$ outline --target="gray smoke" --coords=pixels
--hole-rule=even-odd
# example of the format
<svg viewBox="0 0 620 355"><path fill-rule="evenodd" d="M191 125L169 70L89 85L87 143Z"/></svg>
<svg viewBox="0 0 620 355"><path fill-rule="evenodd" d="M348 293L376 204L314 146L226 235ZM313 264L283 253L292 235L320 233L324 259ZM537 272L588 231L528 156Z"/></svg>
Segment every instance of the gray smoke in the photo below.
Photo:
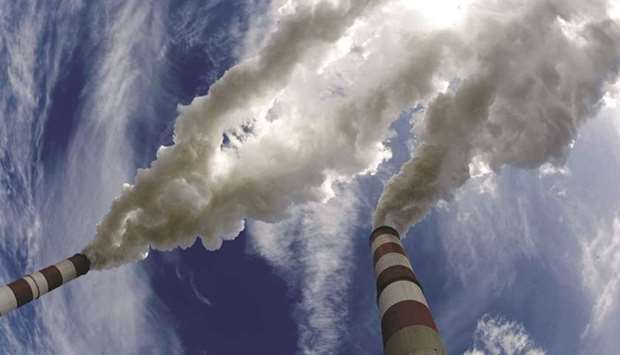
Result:
<svg viewBox="0 0 620 355"><path fill-rule="evenodd" d="M404 232L411 225L419 221L439 199L449 199L453 191L469 180L471 159L488 164L491 169L497 170L506 165L524 168L536 168L546 162L561 164L584 121L596 114L609 85L616 82L620 57L620 32L617 24L606 17L606 3L602 1L514 1L495 4L486 1L485 6L472 9L468 22L460 37L468 49L456 60L467 68L454 91L437 95L428 106L423 126L419 134L421 142L413 156L388 183L380 199L375 216L375 225L391 225ZM508 6L513 11L507 12L502 10Z"/></svg>
<svg viewBox="0 0 620 355"><path fill-rule="evenodd" d="M161 148L150 168L139 171L133 185L128 185L98 227L95 241L84 250L96 269L110 267L145 257L150 247L164 250L191 245L198 235L207 249L218 249L223 240L235 238L243 228L246 219L274 222L282 220L293 205L330 198L332 184L374 172L379 164L391 156L384 143L389 137L390 126L402 111L420 104L427 106L422 128L415 133L421 141L413 157L389 183L378 206L375 224L390 224L403 231L421 218L438 199L446 198L469 178L469 165L474 157L496 169L507 164L531 168L549 160L561 162L581 123L595 113L608 84L616 78L620 44L617 24L605 19L605 2L547 1L475 2L464 21L452 28L440 28L428 21L412 3L428 7L430 3L410 0L360 1L283 1L273 1L273 28L263 44L210 88L209 94L180 109L173 146ZM506 5L514 11L506 14Z"/></svg>
<svg viewBox="0 0 620 355"><path fill-rule="evenodd" d="M316 174L309 174L303 185L288 176L295 171L294 162L270 153L267 146L260 148L264 154L247 149L247 154L236 161L228 160L232 166L223 166L215 161L227 159L222 155L223 133L238 137L241 133L234 130L252 123L251 119L283 89L305 57L319 61L331 44L338 40L357 18L374 5L374 0L347 2L299 3L288 15L280 16L273 32L257 56L249 59L234 67L212 86L207 96L194 99L190 105L181 108L175 129L175 145L160 148L150 168L138 170L134 185L126 185L122 195L115 200L109 213L98 226L95 240L84 251L96 268L105 268L144 258L151 246L163 250L192 244L197 235L201 235L204 246L211 250L219 248L223 238L234 238L243 228L244 217L270 221L278 219L292 203L318 198L320 194L315 191L322 184L322 169ZM229 168L227 174L217 170ZM288 147L278 146L279 151Z"/></svg>

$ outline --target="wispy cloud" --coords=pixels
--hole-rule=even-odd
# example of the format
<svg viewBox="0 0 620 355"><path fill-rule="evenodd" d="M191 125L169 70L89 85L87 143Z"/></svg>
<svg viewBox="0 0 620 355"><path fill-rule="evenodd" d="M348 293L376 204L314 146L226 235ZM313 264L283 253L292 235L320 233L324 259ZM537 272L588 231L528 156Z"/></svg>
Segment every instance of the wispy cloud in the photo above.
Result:
<svg viewBox="0 0 620 355"><path fill-rule="evenodd" d="M511 309L507 316L515 316L515 309L530 309L541 306L548 310L543 317L536 312L526 312L520 315L523 324L532 329L543 347L566 353L608 353L617 347L617 341L610 331L618 327L619 302L618 225L620 190L616 182L620 170L619 135L608 112L603 111L597 119L586 125L575 145L566 166L560 167L543 166L540 171L505 170L498 174L480 175L461 189L452 201L442 203L436 214L441 240L449 266L447 279L460 281L462 290L457 297L446 297L440 316L446 338L454 346L459 343L459 335L481 314ZM542 325L543 318L557 323L552 337ZM492 190L480 188L492 181ZM561 309L574 309L569 316ZM447 291L452 296L456 291Z"/></svg>
<svg viewBox="0 0 620 355"><path fill-rule="evenodd" d="M0 73L0 165L0 258L0 278L5 282L17 277L33 264L39 254L39 248L43 233L41 215L37 208L34 187L40 172L36 163L41 135L45 126L45 114L48 108L46 100L59 75L60 56L65 46L61 44L53 45L45 41L46 30L51 19L40 14L47 8L45 3L18 4L10 1L0 1L0 64L3 69ZM47 334L45 325L33 321L33 311L26 307L21 313L4 318L0 323L0 345L5 353L17 353L41 348L42 338ZM70 6L55 8L56 19L62 19L75 13L78 9ZM73 32L66 35L67 42L74 39ZM59 29L67 24L58 24Z"/></svg>
<svg viewBox="0 0 620 355"><path fill-rule="evenodd" d="M48 220L48 226L58 238L70 235L63 240L47 242L44 254L46 260L54 260L69 251L80 250L93 235L95 225L115 196L119 193L123 182L130 181L134 173L134 152L129 140L129 126L133 120L140 119L138 113L154 116L155 81L157 77L159 55L166 39L163 14L166 2L148 3L140 1L109 1L99 9L91 9L92 21L97 24L95 37L100 43L98 55L93 57L92 71L83 91L79 126L68 152L64 175L57 178L58 193L46 207L52 221ZM94 347L105 349L105 353L137 353L169 354L180 353L182 348L175 334L167 331L166 318L151 287L145 270L139 265L131 265L115 272L90 274L49 300L42 301L41 317L49 329L51 348L62 354L82 353Z"/></svg>
<svg viewBox="0 0 620 355"><path fill-rule="evenodd" d="M582 282L588 296L589 314L589 319L581 335L582 346L581 353L607 353L617 348L618 344L614 331L620 327L620 205L616 200L619 194L613 189L608 190L598 181L594 181L588 186L596 197L603 213L596 215L589 231L580 230L581 261L578 265L581 269ZM614 147L605 157L605 164L609 164L610 172L597 170L598 177L610 174L612 179L617 177L617 172L620 167L620 154L611 152L618 150L618 138L620 138L619 109L615 104L603 112L602 119L608 121L605 131L615 140L613 144L606 142ZM617 126L617 131L608 126ZM607 146L603 145L603 150L608 151Z"/></svg>
<svg viewBox="0 0 620 355"><path fill-rule="evenodd" d="M162 15L166 2L114 1L98 4L73 1L56 5L46 2L31 6L21 6L16 10L25 11L25 17L2 18L1 25L14 26L15 32L4 32L1 60L11 69L12 85L2 87L3 99L8 95L19 114L8 112L5 104L1 111L15 127L0 132L4 162L20 163L20 169L27 178L8 181L11 187L24 187L7 197L17 211L34 211L33 217L10 221L12 227L21 233L9 234L2 223L2 252L11 253L10 260L20 260L24 254L29 258L18 272L25 272L57 261L81 249L93 235L95 225L121 187L122 182L129 181L133 175L134 156L127 134L130 121L146 117L135 115L139 110L146 115L150 112L152 88L147 77L156 77L160 52L166 35ZM3 334L0 340L4 353L84 354L95 351L105 354L148 353L157 354L174 354L183 351L179 341L167 326L167 316L151 288L148 276L140 265L131 265L112 273L92 273L11 314L0 322ZM81 40L85 63L84 79L83 86L77 111L77 127L75 137L68 145L67 156L51 163L59 168L56 175L44 175L41 164L36 165L36 151L46 123L46 101L57 82L57 71L66 74L76 68L68 67L60 68L64 57L76 55L73 51ZM63 32L57 43L43 37L55 30ZM25 170L36 166L36 176L45 176L45 180L34 180L26 175L35 173ZM1 2L2 9L6 10L12 5ZM8 208L3 197L2 214ZM91 27L76 30L81 23ZM3 136L10 131L15 137Z"/></svg>
<svg viewBox="0 0 620 355"><path fill-rule="evenodd" d="M521 324L507 320L501 317L494 317L487 314L482 317L478 322L474 336L474 344L472 349L465 352L464 355L545 355L545 351L534 344L525 328Z"/></svg>
<svg viewBox="0 0 620 355"><path fill-rule="evenodd" d="M611 316L619 314L618 294L620 290L620 217L615 219L611 231L607 228L599 230L595 238L583 242L583 274L584 282L592 298L593 305L591 319L584 332L582 337L599 337L605 329Z"/></svg>
<svg viewBox="0 0 620 355"><path fill-rule="evenodd" d="M190 281L190 286L195 297L202 303L208 306L211 306L212 304L211 300L206 296L199 290L195 280L195 275L191 273L189 283Z"/></svg>
<svg viewBox="0 0 620 355"><path fill-rule="evenodd" d="M287 281L291 289L302 294L293 315L298 324L300 335L298 342L299 354L336 354L343 336L347 330L346 321L348 314L347 302L352 275L353 263L353 242L355 227L358 223L358 214L359 202L356 196L359 189L355 183L337 192L337 197L325 204L313 203L295 210L290 218L278 224L254 223L250 227L252 238L253 251L265 257Z"/></svg>

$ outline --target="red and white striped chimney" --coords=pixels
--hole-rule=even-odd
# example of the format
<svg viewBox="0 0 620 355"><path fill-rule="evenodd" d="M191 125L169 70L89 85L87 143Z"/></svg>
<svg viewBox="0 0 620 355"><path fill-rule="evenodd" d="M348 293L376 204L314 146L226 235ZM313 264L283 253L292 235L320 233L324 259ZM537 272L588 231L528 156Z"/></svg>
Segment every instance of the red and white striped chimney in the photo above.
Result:
<svg viewBox="0 0 620 355"><path fill-rule="evenodd" d="M370 237L371 250L373 257L375 273L385 355L424 355L447 354L444 347L421 286L414 273L410 262L400 241L399 233L393 228L386 226L382 226L375 229Z"/></svg>
<svg viewBox="0 0 620 355"><path fill-rule="evenodd" d="M54 289L88 272L90 268L90 262L86 256L82 254L77 254L58 263L26 276L7 285L0 287L0 316L4 315L12 310L17 308L36 299Z"/></svg>

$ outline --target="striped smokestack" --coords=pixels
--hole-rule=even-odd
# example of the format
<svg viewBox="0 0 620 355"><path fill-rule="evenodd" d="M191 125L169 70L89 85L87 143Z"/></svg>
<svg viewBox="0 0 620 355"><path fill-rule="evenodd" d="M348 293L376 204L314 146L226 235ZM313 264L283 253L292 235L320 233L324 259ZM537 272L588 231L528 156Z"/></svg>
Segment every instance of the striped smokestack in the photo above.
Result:
<svg viewBox="0 0 620 355"><path fill-rule="evenodd" d="M382 226L375 229L370 237L371 250L373 257L375 273L385 355L433 355L438 354L445 355L446 353L421 286L414 273L410 262L400 241L399 233L393 228L386 226Z"/></svg>
<svg viewBox="0 0 620 355"><path fill-rule="evenodd" d="M87 273L90 268L90 262L86 256L82 254L77 254L58 263L26 276L7 285L0 287L0 316L4 315L10 311L23 305L76 278Z"/></svg>

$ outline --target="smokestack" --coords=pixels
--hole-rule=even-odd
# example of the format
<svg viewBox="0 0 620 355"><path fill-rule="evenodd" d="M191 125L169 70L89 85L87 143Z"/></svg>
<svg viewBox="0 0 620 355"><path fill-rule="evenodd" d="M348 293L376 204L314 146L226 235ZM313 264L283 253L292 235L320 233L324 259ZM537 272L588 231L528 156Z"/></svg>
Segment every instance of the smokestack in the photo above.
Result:
<svg viewBox="0 0 620 355"><path fill-rule="evenodd" d="M56 288L88 272L90 268L90 261L84 254L77 254L58 263L26 276L7 285L0 287L0 316L4 315L10 311L34 300Z"/></svg>
<svg viewBox="0 0 620 355"><path fill-rule="evenodd" d="M374 230L370 237L370 242L376 278L378 306L380 311L384 350L385 355L415 355L446 354L445 350L421 286L414 273L410 262L401 243L399 234L393 227L381 226Z"/></svg>

